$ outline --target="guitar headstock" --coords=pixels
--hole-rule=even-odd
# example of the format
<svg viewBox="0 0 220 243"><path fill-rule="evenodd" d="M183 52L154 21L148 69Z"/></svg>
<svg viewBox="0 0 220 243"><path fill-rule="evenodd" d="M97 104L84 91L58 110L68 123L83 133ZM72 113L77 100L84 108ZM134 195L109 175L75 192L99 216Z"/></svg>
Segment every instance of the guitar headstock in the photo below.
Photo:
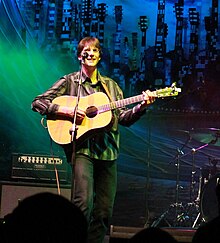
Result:
<svg viewBox="0 0 220 243"><path fill-rule="evenodd" d="M159 98L168 97L176 96L181 92L181 88L177 88L176 85L176 83L174 83L169 87L168 87L154 91L156 92L156 96Z"/></svg>

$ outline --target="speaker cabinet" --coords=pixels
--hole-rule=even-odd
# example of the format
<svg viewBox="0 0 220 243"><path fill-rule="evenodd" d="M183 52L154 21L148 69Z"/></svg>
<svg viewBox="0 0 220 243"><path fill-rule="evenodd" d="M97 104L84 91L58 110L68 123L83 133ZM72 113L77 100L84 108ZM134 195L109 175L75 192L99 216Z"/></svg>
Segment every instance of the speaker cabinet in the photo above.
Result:
<svg viewBox="0 0 220 243"><path fill-rule="evenodd" d="M71 196L71 190L70 186L66 185L65 186L60 186L59 190L57 189L59 188L54 185L40 184L35 183L31 184L21 183L0 183L0 218L4 218L4 216L12 212L15 207L17 207L18 203L25 198L32 195L43 192L49 192L57 194L59 194L70 200Z"/></svg>

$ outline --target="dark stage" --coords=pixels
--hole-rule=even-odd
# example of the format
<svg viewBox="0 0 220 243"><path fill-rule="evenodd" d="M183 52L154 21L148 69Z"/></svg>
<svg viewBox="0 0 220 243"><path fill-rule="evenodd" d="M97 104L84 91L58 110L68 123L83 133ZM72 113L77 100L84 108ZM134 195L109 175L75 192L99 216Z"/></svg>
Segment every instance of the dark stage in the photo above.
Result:
<svg viewBox="0 0 220 243"><path fill-rule="evenodd" d="M58 193L57 188L54 184L42 183L19 182L5 181L0 182L1 195L0 208L0 216L1 220L17 206L20 200L24 199L24 198L39 192L47 192ZM129 242L129 240L134 234L143 229L150 226L148 225L142 226L140 227L120 225L113 225L112 223L108 234L105 238L105 243L123 243ZM193 235L197 228L187 227L182 227L162 226L162 221L168 223L168 218L165 217L161 219L157 226L167 231L179 242L184 243L191 242ZM121 211L121 215L117 215L118 205L116 201L116 213L112 220L119 223L122 218L126 219L127 225L137 224L138 219L138 215L140 209L138 205L136 205L136 210L134 209L126 214L125 211ZM70 199L71 191L70 185L61 185L60 191L62 196ZM134 220L136 216L137 220ZM173 223L170 221L171 225ZM123 201L125 198L121 200ZM126 209L129 210L129 208Z"/></svg>

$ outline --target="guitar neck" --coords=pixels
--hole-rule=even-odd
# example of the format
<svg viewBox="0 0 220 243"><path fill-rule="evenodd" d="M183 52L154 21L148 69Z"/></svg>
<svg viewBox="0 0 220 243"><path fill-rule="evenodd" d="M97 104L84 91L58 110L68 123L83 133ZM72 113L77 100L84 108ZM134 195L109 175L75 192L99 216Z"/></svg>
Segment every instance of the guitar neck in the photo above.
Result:
<svg viewBox="0 0 220 243"><path fill-rule="evenodd" d="M144 95L142 94L140 95L139 95L131 97L116 101L110 103L109 105L110 109L114 109L119 108L132 104L140 102L144 100Z"/></svg>
<svg viewBox="0 0 220 243"><path fill-rule="evenodd" d="M99 112L99 113L104 112L111 110L113 110L119 108L124 107L128 105L140 102L144 100L144 95L142 94L140 95L139 95L127 98L124 99L111 102L108 104L103 105L98 108Z"/></svg>
<svg viewBox="0 0 220 243"><path fill-rule="evenodd" d="M140 102L144 100L145 98L144 94L139 94L141 95L138 95L120 100L110 102L110 103L103 105L98 108L99 112L100 113L118 108L124 107L128 105ZM181 89L174 86L172 86L169 88L167 87L163 89L152 91L150 91L150 96L157 98L161 98L174 96L178 95L179 92L181 92Z"/></svg>

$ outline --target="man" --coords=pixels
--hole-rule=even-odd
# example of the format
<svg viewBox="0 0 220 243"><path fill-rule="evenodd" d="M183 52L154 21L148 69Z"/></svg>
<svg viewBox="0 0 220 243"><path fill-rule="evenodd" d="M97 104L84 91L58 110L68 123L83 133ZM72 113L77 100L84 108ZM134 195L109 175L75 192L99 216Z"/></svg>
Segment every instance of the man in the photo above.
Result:
<svg viewBox="0 0 220 243"><path fill-rule="evenodd" d="M80 101L88 97L94 97L102 92L108 97L108 103L123 99L123 95L122 91L116 83L111 78L101 75L97 68L97 66L101 58L101 47L98 39L93 37L86 37L79 42L77 52L78 58L81 63L81 70L64 76L57 81L48 91L36 97L32 103L32 109L38 112L42 115L50 116L54 120L59 117L64 117L61 119L74 120L76 117L77 130L73 125L73 130L75 134L70 142L64 142L63 146L68 162L74 164L74 196L73 201L84 213L89 223L88 238L88 243L102 243L109 225L109 221L112 215L113 207L116 191L117 174L116 167L116 161L119 151L119 135L118 124L129 126L138 120L145 112L147 106L154 102L155 98L148 95L150 92L143 92L143 99L142 103L135 106L131 109L113 107L110 112L112 119L105 127L106 129L96 129L90 129L95 132L90 134L87 138L81 139L86 133L84 132L77 140L77 135L81 134L80 129L84 129L87 125L91 127L97 116L98 117L105 113L99 111L90 103L93 98L88 99L88 110L81 109ZM73 108L67 105L56 104L55 98L65 95L79 97ZM101 118L98 123L102 120L105 122L105 118ZM102 111L107 107L103 106ZM89 118L86 116L90 113ZM69 133L70 128L66 133Z"/></svg>

